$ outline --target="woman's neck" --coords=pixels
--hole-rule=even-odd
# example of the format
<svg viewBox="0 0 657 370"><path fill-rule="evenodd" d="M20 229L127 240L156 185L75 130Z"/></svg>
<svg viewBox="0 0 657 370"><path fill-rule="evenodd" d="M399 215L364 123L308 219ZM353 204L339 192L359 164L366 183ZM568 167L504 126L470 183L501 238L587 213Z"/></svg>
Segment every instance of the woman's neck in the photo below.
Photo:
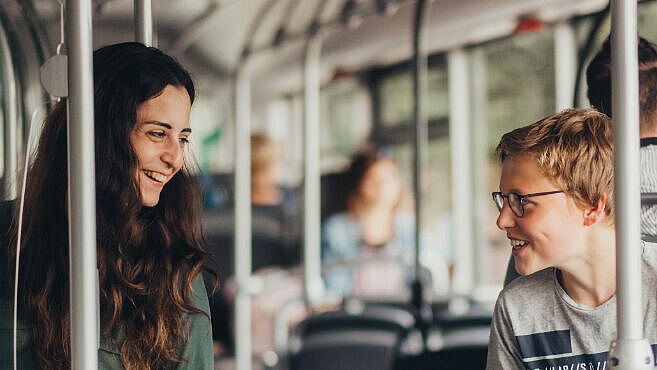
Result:
<svg viewBox="0 0 657 370"><path fill-rule="evenodd" d="M251 194L252 204L257 205L277 205L282 203L283 197L282 191L276 186L252 186L252 190Z"/></svg>
<svg viewBox="0 0 657 370"><path fill-rule="evenodd" d="M379 205L368 205L370 206L357 207L351 212L358 220L362 228L362 241L367 244L372 245L379 245L387 243L391 239L394 234L394 209Z"/></svg>

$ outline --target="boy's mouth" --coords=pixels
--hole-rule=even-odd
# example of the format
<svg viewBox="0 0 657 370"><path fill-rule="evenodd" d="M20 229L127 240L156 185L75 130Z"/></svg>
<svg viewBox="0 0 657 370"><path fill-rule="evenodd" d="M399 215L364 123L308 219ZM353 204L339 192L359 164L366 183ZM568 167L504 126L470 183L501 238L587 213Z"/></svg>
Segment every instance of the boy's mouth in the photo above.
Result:
<svg viewBox="0 0 657 370"><path fill-rule="evenodd" d="M513 239L509 239L511 245L513 249L513 252L517 252L521 250L521 249L529 244L529 242L524 240Z"/></svg>

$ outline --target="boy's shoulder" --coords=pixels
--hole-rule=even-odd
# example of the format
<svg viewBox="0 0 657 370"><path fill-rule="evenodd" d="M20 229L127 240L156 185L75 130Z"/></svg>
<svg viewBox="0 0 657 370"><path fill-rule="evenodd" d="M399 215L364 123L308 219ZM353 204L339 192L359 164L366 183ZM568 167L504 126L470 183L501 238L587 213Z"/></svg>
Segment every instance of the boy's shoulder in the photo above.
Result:
<svg viewBox="0 0 657 370"><path fill-rule="evenodd" d="M520 276L508 284L502 291L499 296L499 303L507 306L526 307L528 304L533 306L547 300L553 300L555 289L554 289L556 278L555 268L550 267L536 272L530 275Z"/></svg>
<svg viewBox="0 0 657 370"><path fill-rule="evenodd" d="M553 266L548 268L541 270L529 275L521 275L509 283L502 291L499 296L507 296L528 295L536 295L545 293L547 289L554 286L556 275L556 270Z"/></svg>

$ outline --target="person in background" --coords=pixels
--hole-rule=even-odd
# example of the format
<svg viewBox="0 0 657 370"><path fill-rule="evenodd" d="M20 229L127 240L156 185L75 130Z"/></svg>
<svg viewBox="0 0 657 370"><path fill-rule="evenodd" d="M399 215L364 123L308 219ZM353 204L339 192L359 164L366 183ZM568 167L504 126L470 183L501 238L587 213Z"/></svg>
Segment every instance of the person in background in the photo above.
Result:
<svg viewBox="0 0 657 370"><path fill-rule="evenodd" d="M296 191L281 186L281 153L280 146L263 133L253 133L251 137L251 192L254 240L253 251L253 267L254 271L272 266L285 267L298 265L300 261L301 249L300 244L301 230L300 207Z"/></svg>
<svg viewBox="0 0 657 370"><path fill-rule="evenodd" d="M404 267L404 257L412 257L414 241L414 218L412 213L400 209L403 188L398 166L391 158L373 150L356 153L346 173L343 192L346 211L329 216L322 226L322 262L328 266L328 271L323 275L328 290L342 294L369 295L381 296L399 295L409 278L405 276L409 272Z"/></svg>
<svg viewBox="0 0 657 370"><path fill-rule="evenodd" d="M263 288L253 296L252 315L253 338L252 345L254 355L261 356L266 352L273 349L273 320L275 312L289 299L302 295L302 281L292 270L300 264L301 248L301 230L300 207L296 191L281 185L281 154L280 146L264 133L253 133L250 139L251 153L252 249L252 272L263 281ZM234 214L232 208L226 208L216 212L206 212L206 225L211 252L222 266L219 270L224 283L220 290L211 296L210 303L213 316L214 350L217 355L230 355L233 350L234 333L232 329L233 307L236 287L233 276L234 266Z"/></svg>
<svg viewBox="0 0 657 370"><path fill-rule="evenodd" d="M253 247L252 257L254 274L262 279L263 287L261 291L253 296L252 313L253 339L253 354L260 355L273 350L273 323L276 312L289 300L302 297L303 288L301 276L288 269L299 266L301 255L301 229L300 206L297 195L292 189L281 187L282 154L280 146L264 133L252 133L251 138L251 184ZM300 300L288 318L291 321L299 321L306 313Z"/></svg>
<svg viewBox="0 0 657 370"><path fill-rule="evenodd" d="M642 193L657 192L657 45L639 37L638 47L639 73L639 118L640 150L640 189ZM588 88L587 95L592 106L612 118L611 85L611 50L610 41L607 40L600 51L589 64L586 75ZM641 232L643 240L657 241L657 207L648 205L642 205L641 214Z"/></svg>
<svg viewBox="0 0 657 370"><path fill-rule="evenodd" d="M206 267L206 253L201 245L200 200L186 148L191 136L190 109L195 97L194 85L188 73L174 59L158 50L138 43L121 43L101 48L93 53L94 79L96 218L100 314L100 347L98 351L99 369L213 369L213 359L208 299L200 273ZM77 212L69 209L67 190L67 103L65 99L56 104L45 120L35 157L28 170L24 205L17 307L12 304L17 238L18 205L12 202L2 205L14 210L1 212L11 216L9 224L4 225L0 270L2 292L0 306L0 369L12 368L12 308L18 309L18 369L65 369L71 366L70 314L69 299L69 268L68 212Z"/></svg>

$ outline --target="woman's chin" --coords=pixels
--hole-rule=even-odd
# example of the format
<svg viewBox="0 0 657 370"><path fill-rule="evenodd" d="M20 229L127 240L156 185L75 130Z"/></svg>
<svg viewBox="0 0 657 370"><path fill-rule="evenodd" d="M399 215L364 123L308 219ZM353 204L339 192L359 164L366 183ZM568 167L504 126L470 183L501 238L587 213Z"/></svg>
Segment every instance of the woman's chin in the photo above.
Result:
<svg viewBox="0 0 657 370"><path fill-rule="evenodd" d="M147 196L142 195L142 205L146 207L155 207L159 202L159 194L158 196L150 195L145 195Z"/></svg>

